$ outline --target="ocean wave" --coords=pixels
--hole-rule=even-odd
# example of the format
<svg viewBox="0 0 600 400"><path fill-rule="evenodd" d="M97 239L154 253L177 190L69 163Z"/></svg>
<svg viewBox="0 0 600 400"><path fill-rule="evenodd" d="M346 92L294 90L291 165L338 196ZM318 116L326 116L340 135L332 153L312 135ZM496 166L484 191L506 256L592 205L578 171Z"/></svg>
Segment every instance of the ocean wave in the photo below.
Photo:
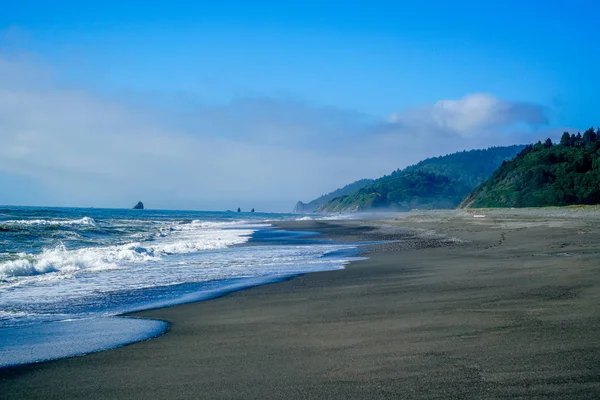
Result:
<svg viewBox="0 0 600 400"><path fill-rule="evenodd" d="M197 220L192 220L189 225L194 228L200 227L201 228L258 228L264 227L271 226L270 224L258 221L241 220L222 222L207 221Z"/></svg>
<svg viewBox="0 0 600 400"><path fill-rule="evenodd" d="M0 310L0 320L18 317L24 317L29 315L31 314L26 312L20 311L14 311Z"/></svg>
<svg viewBox="0 0 600 400"><path fill-rule="evenodd" d="M3 225L7 225L34 226L74 226L78 225L87 226L96 226L96 222L93 218L85 216L84 218L73 220L55 220L45 219L23 220L10 220L2 222Z"/></svg>
<svg viewBox="0 0 600 400"><path fill-rule="evenodd" d="M264 222L248 221L244 220L221 222L194 220L189 221L181 221L161 227L159 230L159 236L163 237L172 232L197 232L207 230L225 230L248 229L254 230L270 226L272 225Z"/></svg>
<svg viewBox="0 0 600 400"><path fill-rule="evenodd" d="M20 311L4 310L0 310L0 322L3 321L31 318L38 318L46 316L51 317L49 316L56 317L56 314L51 314L37 313L30 311ZM0 329L2 326L0 323Z"/></svg>
<svg viewBox="0 0 600 400"><path fill-rule="evenodd" d="M356 218L351 214L330 214L328 215L309 216L299 217L294 220L297 221L309 221L336 220L344 220Z"/></svg>
<svg viewBox="0 0 600 400"><path fill-rule="evenodd" d="M124 260L128 258L132 258L132 254L128 254L124 249L110 248L86 248L74 250L67 250L64 245L59 245L52 249L45 249L39 254L31 254L23 255L22 258L5 262L0 265L0 277L10 278L41 275L55 272L70 273L83 270L100 270L114 268L116 267L115 261L119 259Z"/></svg>
<svg viewBox="0 0 600 400"><path fill-rule="evenodd" d="M84 271L95 272L119 268L127 265L160 260L166 256L221 249L246 242L254 230L247 227L243 229L209 229L197 227L191 230L183 230L155 241L147 242L133 242L128 244L99 247L91 247L69 250L62 244L51 249L44 249L40 254L23 254L17 259L0 263L0 278L4 279L42 275L51 273L70 274Z"/></svg>

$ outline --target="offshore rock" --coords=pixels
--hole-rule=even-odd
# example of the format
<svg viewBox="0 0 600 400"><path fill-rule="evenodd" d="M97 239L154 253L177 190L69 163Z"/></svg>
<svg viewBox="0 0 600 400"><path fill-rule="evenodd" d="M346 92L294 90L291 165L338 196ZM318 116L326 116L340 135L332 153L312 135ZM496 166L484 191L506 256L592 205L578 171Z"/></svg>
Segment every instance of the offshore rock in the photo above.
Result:
<svg viewBox="0 0 600 400"><path fill-rule="evenodd" d="M140 201L132 208L138 210L143 210L144 208L144 206L142 202Z"/></svg>

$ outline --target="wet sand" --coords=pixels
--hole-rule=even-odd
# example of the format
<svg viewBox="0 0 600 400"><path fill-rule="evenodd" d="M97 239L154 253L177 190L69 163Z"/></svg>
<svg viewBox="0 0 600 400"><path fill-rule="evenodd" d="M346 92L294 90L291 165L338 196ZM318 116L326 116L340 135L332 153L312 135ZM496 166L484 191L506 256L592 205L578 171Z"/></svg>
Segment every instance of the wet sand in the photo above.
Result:
<svg viewBox="0 0 600 400"><path fill-rule="evenodd" d="M345 270L308 274L283 282L245 290L218 299L135 314L172 322L169 334L117 349L79 357L0 370L0 398L175 399L219 398L262 399L373 399L392 398L447 399L548 398L567 399L600 398L600 217L594 213L583 218L572 215L549 216L487 212L484 219L464 213L437 213L400 220L327 222L301 221L286 223L284 228L320 231L337 240L399 240L367 248L369 259L351 264Z"/></svg>

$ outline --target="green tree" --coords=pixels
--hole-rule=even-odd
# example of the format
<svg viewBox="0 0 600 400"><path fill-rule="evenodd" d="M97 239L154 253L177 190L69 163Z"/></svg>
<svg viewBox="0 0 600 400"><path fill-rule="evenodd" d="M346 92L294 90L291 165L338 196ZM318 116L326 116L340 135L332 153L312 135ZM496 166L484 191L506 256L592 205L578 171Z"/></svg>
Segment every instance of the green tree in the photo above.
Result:
<svg viewBox="0 0 600 400"><path fill-rule="evenodd" d="M591 143L596 141L595 134L593 127L592 127L587 130L584 133L582 137L583 144L587 145Z"/></svg>
<svg viewBox="0 0 600 400"><path fill-rule="evenodd" d="M512 160L501 164L492 177L480 185L460 204L464 207L520 207L561 206L573 204L600 204L600 136L592 129L588 129L582 134L562 134L560 146L550 146L548 139L544 144L528 145Z"/></svg>

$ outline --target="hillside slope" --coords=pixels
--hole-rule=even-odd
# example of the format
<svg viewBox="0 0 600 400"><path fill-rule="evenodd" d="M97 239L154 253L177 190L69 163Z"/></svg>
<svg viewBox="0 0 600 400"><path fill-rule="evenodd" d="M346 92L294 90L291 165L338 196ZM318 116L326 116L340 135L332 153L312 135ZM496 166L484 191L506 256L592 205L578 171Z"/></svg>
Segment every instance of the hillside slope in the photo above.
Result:
<svg viewBox="0 0 600 400"><path fill-rule="evenodd" d="M293 213L311 213L316 212L319 207L331 200L337 197L343 196L356 191L363 187L369 185L375 181L372 179L363 179L347 185L332 192L321 196L318 198L313 200L308 203L304 203L301 201L298 202L294 208Z"/></svg>
<svg viewBox="0 0 600 400"><path fill-rule="evenodd" d="M421 171L445 176L451 179L454 179L471 187L475 187L490 177L503 162L514 157L526 146L522 145L492 147L485 149L479 149L467 151L463 151L441 156L426 159L412 166L407 167L403 170L397 170L392 176L396 173L406 173L414 171Z"/></svg>
<svg viewBox="0 0 600 400"><path fill-rule="evenodd" d="M561 206L577 204L600 204L600 128L596 131L590 128L582 135L563 134L560 144L554 146L549 139L544 143L526 146L514 160L502 164L490 179L480 185L459 205L464 208L501 207L522 207Z"/></svg>
<svg viewBox="0 0 600 400"><path fill-rule="evenodd" d="M398 174L388 179L379 181L352 194L336 198L327 203L320 208L319 212L355 212L373 209L390 208L401 210L409 210L415 208L454 208L472 188L449 177L420 171L413 171L402 174Z"/></svg>
<svg viewBox="0 0 600 400"><path fill-rule="evenodd" d="M318 208L317 212L354 212L375 209L409 210L415 208L454 208L473 188L487 179L502 162L515 156L524 146L515 145L506 147L493 147L488 149L465 151L427 159L420 162L403 170L396 170L392 174L384 176L352 193L332 199Z"/></svg>

